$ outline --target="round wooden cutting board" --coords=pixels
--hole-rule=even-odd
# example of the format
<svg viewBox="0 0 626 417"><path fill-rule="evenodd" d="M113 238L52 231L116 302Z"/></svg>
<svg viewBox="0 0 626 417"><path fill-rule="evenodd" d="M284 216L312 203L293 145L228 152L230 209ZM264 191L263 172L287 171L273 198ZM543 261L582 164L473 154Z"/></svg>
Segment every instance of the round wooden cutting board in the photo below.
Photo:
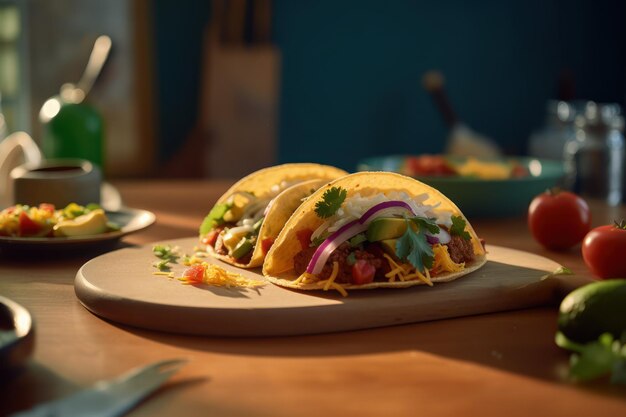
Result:
<svg viewBox="0 0 626 417"><path fill-rule="evenodd" d="M350 292L345 298L335 291L312 291L302 292L281 288L269 283L261 287L249 289L183 285L179 280L153 274L156 270L152 265L157 259L152 252L152 245L122 249L102 255L89 261L80 268L75 278L75 292L81 303L93 313L106 319L133 326L161 331L200 335L227 336L262 336L306 334L352 330L455 317L521 308L545 304L551 301L559 281L545 276L561 267L557 263L537 255L496 246L487 246L489 262L484 267L455 281L437 284L433 287L419 286L403 289L382 289ZM192 254L197 241L195 237L155 243L179 246L181 253ZM233 267L220 261L207 258L207 262L212 262L250 278L263 280L260 269L246 270ZM171 269L175 276L181 276L185 266L176 263Z"/></svg>

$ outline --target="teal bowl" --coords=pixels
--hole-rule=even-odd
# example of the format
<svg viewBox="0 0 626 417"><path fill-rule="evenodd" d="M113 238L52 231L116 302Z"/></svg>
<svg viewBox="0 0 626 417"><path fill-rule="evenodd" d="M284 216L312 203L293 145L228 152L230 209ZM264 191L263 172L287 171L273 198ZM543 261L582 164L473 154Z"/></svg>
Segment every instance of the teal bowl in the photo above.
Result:
<svg viewBox="0 0 626 417"><path fill-rule="evenodd" d="M448 177L426 176L416 176L415 178L437 189L453 201L467 217L511 217L525 214L531 201L534 197L550 188L561 185L565 174L563 164L559 161L520 157L518 158L507 158L507 162L513 160L527 168L529 175L522 177L498 180L487 180L474 177L464 177L458 176ZM360 161L357 166L357 171L381 171L402 172L401 168L406 156L397 155L366 158Z"/></svg>

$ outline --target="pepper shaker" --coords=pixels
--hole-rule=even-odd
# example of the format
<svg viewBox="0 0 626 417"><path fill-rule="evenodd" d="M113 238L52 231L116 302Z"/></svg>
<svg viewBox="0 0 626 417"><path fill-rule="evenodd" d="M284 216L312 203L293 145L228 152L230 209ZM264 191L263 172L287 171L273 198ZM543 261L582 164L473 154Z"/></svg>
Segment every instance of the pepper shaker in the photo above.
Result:
<svg viewBox="0 0 626 417"><path fill-rule="evenodd" d="M574 137L567 142L563 152L568 184L573 191L583 196L604 199L609 205L614 206L623 202L625 166L625 140L623 135L624 121L620 106L616 104L601 104L589 101L585 107L584 114L577 116L575 122L576 129Z"/></svg>

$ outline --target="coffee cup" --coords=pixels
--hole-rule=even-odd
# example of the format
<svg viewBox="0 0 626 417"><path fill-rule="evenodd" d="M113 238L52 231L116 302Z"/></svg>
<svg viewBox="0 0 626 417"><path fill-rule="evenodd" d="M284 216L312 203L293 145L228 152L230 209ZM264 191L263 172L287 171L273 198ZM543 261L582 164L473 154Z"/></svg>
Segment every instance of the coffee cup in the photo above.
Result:
<svg viewBox="0 0 626 417"><path fill-rule="evenodd" d="M100 169L89 161L81 159L52 159L42 161L38 163L27 163L14 168L10 174L13 187L13 199L15 204L37 205L41 203L49 203L59 207L63 207L70 203L76 203L80 205L86 205L92 203L100 203L102 177Z"/></svg>

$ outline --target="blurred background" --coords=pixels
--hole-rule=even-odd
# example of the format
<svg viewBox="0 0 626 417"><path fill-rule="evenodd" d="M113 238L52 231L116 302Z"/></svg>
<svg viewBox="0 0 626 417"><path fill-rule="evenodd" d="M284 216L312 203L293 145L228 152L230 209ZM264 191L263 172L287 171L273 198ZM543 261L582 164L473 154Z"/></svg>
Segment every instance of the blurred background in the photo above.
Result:
<svg viewBox="0 0 626 417"><path fill-rule="evenodd" d="M450 0L445 2L353 0L336 1L242 0L202 1L196 0L0 0L0 87L4 132L27 131L43 149L54 127L42 109L64 84L81 80L97 36L109 35L112 47L92 88L80 103L93 111L82 115L101 137L102 163L107 177L237 177L260 167L283 162L309 161L332 164L353 172L361 159L375 155L443 153L451 127L432 93L426 90L422 79L429 70L438 70L439 87L458 120L493 140L507 156L533 153L531 137L545 127L550 114L549 100L591 100L623 106L626 95L626 2L605 0L475 1Z"/></svg>

